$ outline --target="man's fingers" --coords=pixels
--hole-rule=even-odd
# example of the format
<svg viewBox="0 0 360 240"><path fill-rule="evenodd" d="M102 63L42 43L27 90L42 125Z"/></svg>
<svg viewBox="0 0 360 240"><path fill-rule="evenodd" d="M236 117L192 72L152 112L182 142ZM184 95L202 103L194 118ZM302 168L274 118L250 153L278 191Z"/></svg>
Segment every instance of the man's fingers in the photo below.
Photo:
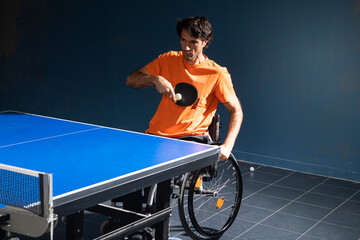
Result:
<svg viewBox="0 0 360 240"><path fill-rule="evenodd" d="M173 89L167 89L163 91L162 94L163 95L166 97L169 97L175 104L176 100L175 97L175 93Z"/></svg>
<svg viewBox="0 0 360 240"><path fill-rule="evenodd" d="M229 158L224 155L222 153L220 156L220 161L224 161L225 160Z"/></svg>
<svg viewBox="0 0 360 240"><path fill-rule="evenodd" d="M176 100L175 95L176 95L174 90L171 86L170 92L170 96L169 96L175 104Z"/></svg>
<svg viewBox="0 0 360 240"><path fill-rule="evenodd" d="M175 92L173 87L169 81L162 77L160 77L158 83L157 81L156 87L159 93L167 97L171 98L171 100L175 103L176 101L175 96Z"/></svg>
<svg viewBox="0 0 360 240"><path fill-rule="evenodd" d="M220 160L224 160L228 159L231 153L231 149L227 148L223 145L219 146L221 147L220 150Z"/></svg>

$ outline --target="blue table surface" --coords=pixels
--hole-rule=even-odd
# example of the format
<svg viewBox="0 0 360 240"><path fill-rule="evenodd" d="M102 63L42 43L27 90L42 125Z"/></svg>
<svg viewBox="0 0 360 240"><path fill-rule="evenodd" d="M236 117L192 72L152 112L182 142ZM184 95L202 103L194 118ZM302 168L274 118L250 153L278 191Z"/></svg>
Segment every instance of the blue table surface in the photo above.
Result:
<svg viewBox="0 0 360 240"><path fill-rule="evenodd" d="M56 196L101 182L148 168L171 161L175 161L179 159L211 150L214 146L182 141L174 139L165 138L144 134L81 123L46 117L12 112L0 112L0 163L53 174L53 195Z"/></svg>

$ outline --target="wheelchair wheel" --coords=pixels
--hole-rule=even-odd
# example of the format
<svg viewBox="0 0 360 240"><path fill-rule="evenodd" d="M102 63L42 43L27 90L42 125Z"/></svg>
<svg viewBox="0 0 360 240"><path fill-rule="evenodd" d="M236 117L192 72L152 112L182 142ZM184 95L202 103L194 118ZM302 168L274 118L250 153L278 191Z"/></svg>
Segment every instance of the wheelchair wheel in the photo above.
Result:
<svg viewBox="0 0 360 240"><path fill-rule="evenodd" d="M185 230L192 238L201 240L212 239L218 239L231 225L234 221L236 217L240 207L242 196L242 181L240 169L235 158L232 154L227 160L219 161L215 165L190 173L186 174L182 182L180 196L178 206L180 219Z"/></svg>

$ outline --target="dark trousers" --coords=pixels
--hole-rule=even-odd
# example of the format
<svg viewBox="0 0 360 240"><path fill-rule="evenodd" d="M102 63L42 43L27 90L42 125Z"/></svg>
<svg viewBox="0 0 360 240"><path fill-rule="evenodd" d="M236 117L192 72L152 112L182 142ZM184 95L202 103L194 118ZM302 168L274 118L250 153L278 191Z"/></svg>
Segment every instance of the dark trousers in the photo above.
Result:
<svg viewBox="0 0 360 240"><path fill-rule="evenodd" d="M112 200L114 202L121 202L123 203L123 207L124 209L136 212L141 213L143 209L142 208L142 204L147 202L148 192L149 194L150 188L151 187L146 187L146 188L139 190L136 191L123 196Z"/></svg>

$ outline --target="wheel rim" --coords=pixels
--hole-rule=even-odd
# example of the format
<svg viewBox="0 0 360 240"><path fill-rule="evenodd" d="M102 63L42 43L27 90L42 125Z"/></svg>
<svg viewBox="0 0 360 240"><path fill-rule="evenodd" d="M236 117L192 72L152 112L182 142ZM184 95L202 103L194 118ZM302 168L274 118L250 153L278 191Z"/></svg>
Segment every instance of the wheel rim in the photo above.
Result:
<svg viewBox="0 0 360 240"><path fill-rule="evenodd" d="M218 162L217 171L217 176L213 179L203 183L203 191L210 191L217 192L217 197L212 196L209 194L202 194L197 191L189 191L188 200L188 209L191 222L196 230L200 235L216 238L221 236L231 225L235 219L240 206L242 194L242 183L240 170L235 160L232 155L232 159ZM201 171L198 171L194 176L192 183L190 185L190 189L193 189L196 179L202 175ZM225 199L219 209L216 208L221 197Z"/></svg>
<svg viewBox="0 0 360 240"><path fill-rule="evenodd" d="M229 162L232 163L227 165L232 166L233 171L237 177L236 178L237 192L236 204L234 204L234 208L231 212L226 213L228 217L222 223L216 226L221 226L213 229L207 228L207 225L202 222L201 219L197 220L199 215L195 215L195 212L190 209L196 209L196 204L189 207L188 205L194 202L194 191L189 191L191 184L193 188L197 179L196 177L202 173L198 171L186 174L182 182L180 190L180 196L178 200L178 206L180 219L184 229L188 235L195 239L203 240L218 239L231 225L234 221L236 217L240 207L242 195L242 182L240 169L234 156L231 154ZM225 200L228 200L224 198L224 203L221 203L220 210L225 209L229 204ZM218 191L218 193L214 192L212 196L216 196L222 197L222 191ZM203 179L207 180L211 180L211 177L208 176ZM192 192L193 196L189 198L189 192ZM189 213L192 211L192 220ZM203 192L207 189L202 188ZM206 193L210 195L210 191ZM218 177L216 174L215 176L217 179ZM214 204L217 206L217 203Z"/></svg>

